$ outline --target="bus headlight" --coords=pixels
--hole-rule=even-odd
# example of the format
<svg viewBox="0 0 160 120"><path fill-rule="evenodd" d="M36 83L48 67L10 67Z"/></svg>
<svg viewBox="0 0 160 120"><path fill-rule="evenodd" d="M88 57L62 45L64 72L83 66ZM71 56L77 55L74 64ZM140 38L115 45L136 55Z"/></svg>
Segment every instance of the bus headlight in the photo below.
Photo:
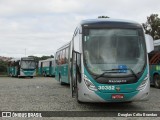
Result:
<svg viewBox="0 0 160 120"><path fill-rule="evenodd" d="M146 85L148 80L148 76L147 76L140 85L137 89L138 90L142 90Z"/></svg>
<svg viewBox="0 0 160 120"><path fill-rule="evenodd" d="M88 89L93 91L97 91L97 89L95 85L87 78L85 76L84 80L86 85Z"/></svg>

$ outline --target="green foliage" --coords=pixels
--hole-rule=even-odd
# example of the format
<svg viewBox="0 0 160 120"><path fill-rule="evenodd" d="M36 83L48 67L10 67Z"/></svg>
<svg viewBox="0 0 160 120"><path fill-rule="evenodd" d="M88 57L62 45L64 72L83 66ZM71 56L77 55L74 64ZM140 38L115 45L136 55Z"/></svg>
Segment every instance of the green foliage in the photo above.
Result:
<svg viewBox="0 0 160 120"><path fill-rule="evenodd" d="M157 40L155 39L160 39L160 17L159 19L158 14L152 14L148 17L147 18L147 22L146 23L142 23L143 26L146 34L150 34L153 38L153 39Z"/></svg>
<svg viewBox="0 0 160 120"><path fill-rule="evenodd" d="M98 16L98 18L110 18L107 16Z"/></svg>
<svg viewBox="0 0 160 120"><path fill-rule="evenodd" d="M50 56L44 56L40 57L34 56L29 56L27 57L32 57L38 62L40 60L45 60L49 58L54 58L54 56L52 55Z"/></svg>
<svg viewBox="0 0 160 120"><path fill-rule="evenodd" d="M6 73L7 72L7 68L8 62L2 61L0 61L0 73Z"/></svg>

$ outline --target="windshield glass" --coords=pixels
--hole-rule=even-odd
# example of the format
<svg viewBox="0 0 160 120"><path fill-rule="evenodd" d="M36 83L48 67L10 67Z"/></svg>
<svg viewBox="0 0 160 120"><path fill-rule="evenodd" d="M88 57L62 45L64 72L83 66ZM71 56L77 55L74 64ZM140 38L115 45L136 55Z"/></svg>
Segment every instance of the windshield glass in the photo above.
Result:
<svg viewBox="0 0 160 120"><path fill-rule="evenodd" d="M21 61L21 68L24 69L35 69L36 65L35 61Z"/></svg>
<svg viewBox="0 0 160 120"><path fill-rule="evenodd" d="M122 66L126 66L128 68L132 69L135 74L141 72L145 64L145 43L142 36L139 35L140 30L132 29L88 29L84 36L83 41L84 57L84 61L86 65L86 66L89 70L91 72L98 75L103 73L107 70L118 69ZM125 75L134 74L130 71L128 69L125 73L115 72L110 72L106 75Z"/></svg>

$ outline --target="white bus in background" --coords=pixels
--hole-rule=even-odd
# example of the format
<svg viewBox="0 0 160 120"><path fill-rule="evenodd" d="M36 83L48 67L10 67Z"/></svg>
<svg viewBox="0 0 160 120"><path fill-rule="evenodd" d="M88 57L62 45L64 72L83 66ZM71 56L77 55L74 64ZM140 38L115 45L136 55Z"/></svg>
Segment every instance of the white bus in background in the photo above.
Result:
<svg viewBox="0 0 160 120"><path fill-rule="evenodd" d="M38 74L41 75L46 76L44 77L49 76L55 76L55 59L54 58L50 58L45 60L40 60L38 66Z"/></svg>
<svg viewBox="0 0 160 120"><path fill-rule="evenodd" d="M36 76L36 62L34 58L30 57L23 57L19 59L14 58L16 59L11 59L11 61L9 61L8 66L8 74L9 76L22 77L29 77L34 78L32 77Z"/></svg>

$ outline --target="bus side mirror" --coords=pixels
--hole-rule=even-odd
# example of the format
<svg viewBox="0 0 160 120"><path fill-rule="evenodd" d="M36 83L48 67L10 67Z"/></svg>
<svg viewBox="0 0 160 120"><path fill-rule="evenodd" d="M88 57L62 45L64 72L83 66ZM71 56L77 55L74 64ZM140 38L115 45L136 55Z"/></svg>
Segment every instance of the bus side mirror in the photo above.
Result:
<svg viewBox="0 0 160 120"><path fill-rule="evenodd" d="M150 35L146 34L145 33L145 37L146 45L147 53L149 53L153 51L154 49L154 44L153 39Z"/></svg>

